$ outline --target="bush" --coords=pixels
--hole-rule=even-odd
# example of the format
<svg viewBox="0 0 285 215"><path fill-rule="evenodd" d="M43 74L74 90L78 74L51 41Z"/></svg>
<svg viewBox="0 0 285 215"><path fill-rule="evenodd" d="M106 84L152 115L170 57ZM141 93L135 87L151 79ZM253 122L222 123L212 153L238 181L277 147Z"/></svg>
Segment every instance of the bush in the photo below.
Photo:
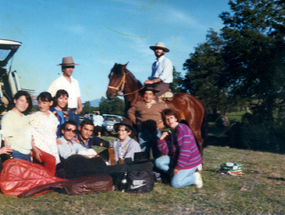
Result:
<svg viewBox="0 0 285 215"><path fill-rule="evenodd" d="M230 146L238 148L247 149L266 151L275 152L284 152L284 148L285 144L284 140L285 138L284 132L285 128L285 120L282 120L282 122L276 122L264 119L261 114L251 114L247 113L243 115L241 123L236 123L231 129L230 134Z"/></svg>

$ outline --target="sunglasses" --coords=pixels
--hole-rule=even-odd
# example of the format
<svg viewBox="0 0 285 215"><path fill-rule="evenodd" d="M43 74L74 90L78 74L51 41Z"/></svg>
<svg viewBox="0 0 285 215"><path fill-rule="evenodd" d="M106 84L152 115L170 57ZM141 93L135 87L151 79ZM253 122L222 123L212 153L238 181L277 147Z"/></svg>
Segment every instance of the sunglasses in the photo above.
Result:
<svg viewBox="0 0 285 215"><path fill-rule="evenodd" d="M65 131L71 132L70 131L74 133L75 135L77 132L77 130L75 128L74 130L70 128L66 128Z"/></svg>

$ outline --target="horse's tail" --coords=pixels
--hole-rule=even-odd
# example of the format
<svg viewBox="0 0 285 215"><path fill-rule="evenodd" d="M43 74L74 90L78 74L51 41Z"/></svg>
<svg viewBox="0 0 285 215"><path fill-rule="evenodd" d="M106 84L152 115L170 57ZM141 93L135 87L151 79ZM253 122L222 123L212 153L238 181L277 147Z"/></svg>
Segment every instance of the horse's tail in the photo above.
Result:
<svg viewBox="0 0 285 215"><path fill-rule="evenodd" d="M207 117L208 113L207 114L207 109L204 103L202 102L204 109L204 113L201 129L201 133L203 141L203 148L207 147L208 145L208 121Z"/></svg>

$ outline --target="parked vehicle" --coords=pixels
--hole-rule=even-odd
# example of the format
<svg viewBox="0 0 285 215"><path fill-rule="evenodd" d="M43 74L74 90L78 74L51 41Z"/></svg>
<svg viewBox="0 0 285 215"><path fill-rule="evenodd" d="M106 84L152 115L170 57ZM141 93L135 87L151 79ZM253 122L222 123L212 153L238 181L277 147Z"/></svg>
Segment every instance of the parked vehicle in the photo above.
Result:
<svg viewBox="0 0 285 215"><path fill-rule="evenodd" d="M9 68L7 68L8 63L18 49L21 45L22 43L20 42L9 40L0 39L0 93L0 110L1 116L6 109L10 101L12 101L12 100L14 96L21 88L18 75L16 71L11 71L12 65L12 59Z"/></svg>
<svg viewBox="0 0 285 215"><path fill-rule="evenodd" d="M114 132L115 132L114 129L114 124L121 122L124 118L123 116L107 114L103 114L102 117L103 115L104 121L102 127L102 134L105 135L109 135Z"/></svg>

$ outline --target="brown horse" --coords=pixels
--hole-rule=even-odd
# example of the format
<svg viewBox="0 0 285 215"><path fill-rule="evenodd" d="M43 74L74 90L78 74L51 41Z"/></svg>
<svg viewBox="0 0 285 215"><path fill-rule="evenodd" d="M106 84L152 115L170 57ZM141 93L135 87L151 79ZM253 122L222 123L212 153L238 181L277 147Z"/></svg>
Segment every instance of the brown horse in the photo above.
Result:
<svg viewBox="0 0 285 215"><path fill-rule="evenodd" d="M177 115L180 121L186 121L193 133L197 141L198 145L201 155L203 154L203 140L202 136L201 131L204 115L204 107L200 100L193 96L189 94L185 93L176 93L171 101L166 102L167 106L174 111ZM130 71L126 69L127 65L115 64L109 75L109 83L106 95L108 99L115 99L116 96L124 96L125 102L126 111L131 107L137 102L143 100L142 95L140 95L140 91L143 87L140 81L138 81Z"/></svg>

